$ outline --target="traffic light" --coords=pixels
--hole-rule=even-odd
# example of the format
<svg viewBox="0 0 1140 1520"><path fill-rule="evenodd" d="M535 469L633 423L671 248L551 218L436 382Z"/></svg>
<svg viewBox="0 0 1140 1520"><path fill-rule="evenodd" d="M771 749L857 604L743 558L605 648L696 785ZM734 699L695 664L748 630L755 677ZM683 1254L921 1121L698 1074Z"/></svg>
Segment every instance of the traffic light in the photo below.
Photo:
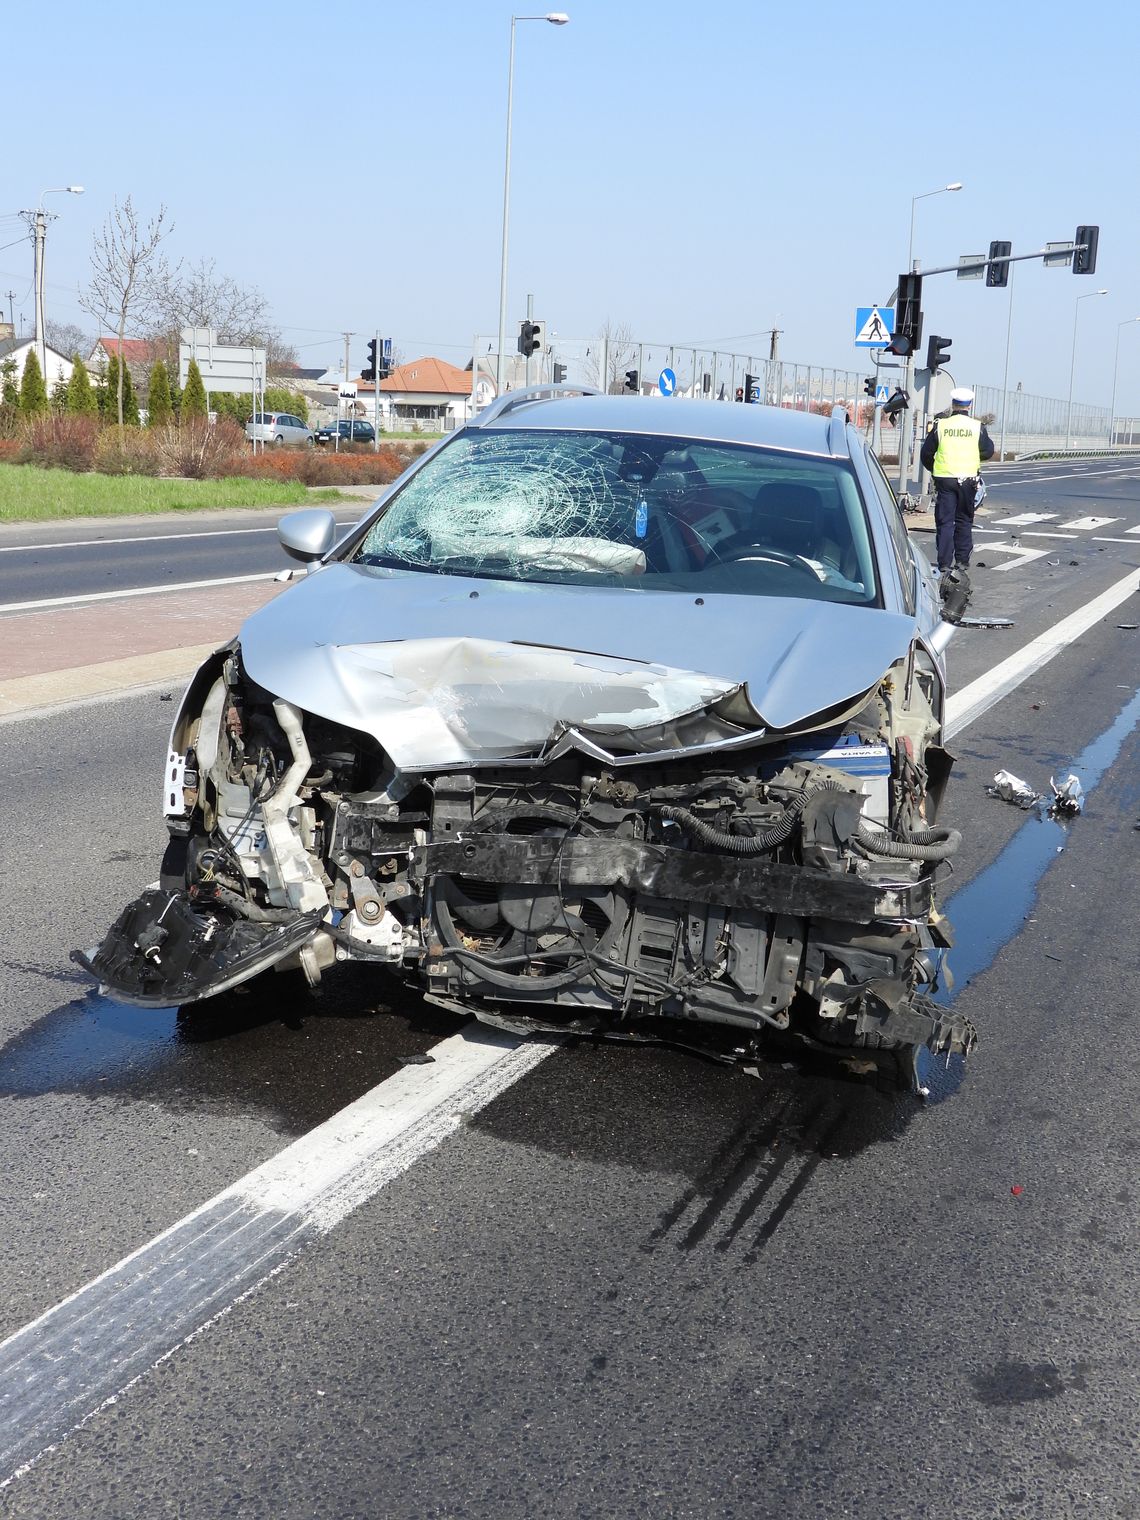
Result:
<svg viewBox="0 0 1140 1520"><path fill-rule="evenodd" d="M758 382L757 377L751 374L746 373L744 377L743 400L747 403L755 403L759 400Z"/></svg>
<svg viewBox="0 0 1140 1520"><path fill-rule="evenodd" d="M639 371L636 369L631 369L625 372L625 384L624 388L629 391L638 392L640 388L640 382Z"/></svg>
<svg viewBox="0 0 1140 1520"><path fill-rule="evenodd" d="M909 393L900 387L896 387L894 391L882 408L883 418L889 422L894 423L898 414L902 411L909 408Z"/></svg>
<svg viewBox="0 0 1140 1520"><path fill-rule="evenodd" d="M898 278L896 320L893 338L886 351L898 355L907 356L917 349L921 341L922 322L921 301L922 275L913 273L902 273Z"/></svg>
<svg viewBox="0 0 1140 1520"><path fill-rule="evenodd" d="M566 380L567 370L567 366L562 363L554 363L553 368L553 382L557 384L562 383Z"/></svg>
<svg viewBox="0 0 1140 1520"><path fill-rule="evenodd" d="M360 371L361 378L367 381L375 381L377 377L377 342L375 338L368 342L368 357L365 368Z"/></svg>
<svg viewBox="0 0 1140 1520"><path fill-rule="evenodd" d="M523 320L520 324L520 334L517 345L519 353L527 357L541 349L544 343L544 324L536 321Z"/></svg>
<svg viewBox="0 0 1140 1520"><path fill-rule="evenodd" d="M987 287L994 288L1006 287L1009 279L1009 267L1008 258L1011 252L1011 242L996 240L990 242L985 281Z"/></svg>
<svg viewBox="0 0 1140 1520"><path fill-rule="evenodd" d="M926 366L932 375L940 369L944 368L948 365L952 340L935 335L931 335L928 341Z"/></svg>
<svg viewBox="0 0 1140 1520"><path fill-rule="evenodd" d="M1075 274L1090 274L1095 273L1099 226L1082 225L1077 228L1074 238L1074 243L1088 245L1083 248L1078 247L1074 252L1072 269Z"/></svg>
<svg viewBox="0 0 1140 1520"><path fill-rule="evenodd" d="M863 385L864 394L870 398L874 398L876 391L876 381L875 377L870 377L864 380Z"/></svg>

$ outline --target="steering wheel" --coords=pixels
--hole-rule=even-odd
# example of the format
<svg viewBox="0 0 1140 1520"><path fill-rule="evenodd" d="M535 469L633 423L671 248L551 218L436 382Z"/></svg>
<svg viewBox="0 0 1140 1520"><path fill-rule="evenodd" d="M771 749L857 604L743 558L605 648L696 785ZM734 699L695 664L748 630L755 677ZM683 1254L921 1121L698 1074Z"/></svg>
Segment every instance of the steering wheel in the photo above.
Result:
<svg viewBox="0 0 1140 1520"><path fill-rule="evenodd" d="M814 568L801 557L758 541L752 535L751 529L737 533L715 545L712 552L715 561L729 563L750 559L772 560L807 575L815 581L818 577Z"/></svg>

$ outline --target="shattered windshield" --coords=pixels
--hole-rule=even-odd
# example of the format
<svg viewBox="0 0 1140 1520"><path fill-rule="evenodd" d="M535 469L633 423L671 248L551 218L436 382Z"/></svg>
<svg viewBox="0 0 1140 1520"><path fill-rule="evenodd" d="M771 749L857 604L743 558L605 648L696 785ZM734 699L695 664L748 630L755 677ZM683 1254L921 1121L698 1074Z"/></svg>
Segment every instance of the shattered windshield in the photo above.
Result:
<svg viewBox="0 0 1140 1520"><path fill-rule="evenodd" d="M419 469L372 526L353 558L378 567L516 580L804 598L873 605L878 594L868 528L855 477L843 462L726 443L625 433L492 429L466 431Z"/></svg>

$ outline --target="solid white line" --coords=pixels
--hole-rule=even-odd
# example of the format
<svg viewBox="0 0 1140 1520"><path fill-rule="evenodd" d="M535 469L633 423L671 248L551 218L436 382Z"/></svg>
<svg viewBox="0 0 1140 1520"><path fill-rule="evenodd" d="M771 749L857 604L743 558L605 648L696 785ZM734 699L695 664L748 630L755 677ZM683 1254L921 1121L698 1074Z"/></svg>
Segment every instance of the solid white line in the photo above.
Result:
<svg viewBox="0 0 1140 1520"><path fill-rule="evenodd" d="M1114 537L1098 536L1094 535L1091 541L1105 543L1123 544L1133 548L1137 547L1136 540L1124 538ZM1125 530L1128 531L1137 531L1135 530Z"/></svg>
<svg viewBox="0 0 1140 1520"><path fill-rule="evenodd" d="M1129 468L1081 471L1069 471L1062 474L1039 476L1018 476L1016 482L1003 480L1003 484L1023 483L1027 485L1034 485L1048 481L1059 480L1071 480L1082 481L1090 478L1106 476L1116 478L1131 479L1136 472L1134 466Z"/></svg>
<svg viewBox="0 0 1140 1520"><path fill-rule="evenodd" d="M1064 529L1073 529L1087 531L1105 527L1119 521L1120 518L1089 515L1058 525Z"/></svg>
<svg viewBox="0 0 1140 1520"><path fill-rule="evenodd" d="M182 583L172 583L119 590L4 604L0 604L0 614L29 612L48 608L78 605L93 602L201 589L273 580L279 571Z"/></svg>
<svg viewBox="0 0 1140 1520"><path fill-rule="evenodd" d="M285 1266L307 1243L323 1234L456 1131L464 1121L560 1048L557 1042L539 1037L523 1041L473 1024L431 1048L431 1063L406 1067L25 1326L0 1344L0 1401L8 1411L4 1441L10 1471L0 1474L0 1489L28 1470L40 1457Z"/></svg>
<svg viewBox="0 0 1140 1520"><path fill-rule="evenodd" d="M222 536L240 536L250 534L275 533L278 526L274 525L225 530L211 530L155 535L140 535L115 538L105 538L0 546L0 553L27 552L39 550L102 547L108 545L197 540ZM355 526L356 519L348 523L336 523L337 527L341 529Z"/></svg>
<svg viewBox="0 0 1140 1520"><path fill-rule="evenodd" d="M1078 535L1074 534L1054 531L1023 529L1019 535L1023 537L1028 536L1067 540L1075 539Z"/></svg>
<svg viewBox="0 0 1140 1520"><path fill-rule="evenodd" d="M1055 519L1059 514L1055 512L1026 512L1003 519L1003 526L1020 526Z"/></svg>
<svg viewBox="0 0 1140 1520"><path fill-rule="evenodd" d="M946 732L948 737L963 730L1080 636L1140 589L1136 571L1133 570L1103 593L1032 641L949 698L946 707Z"/></svg>

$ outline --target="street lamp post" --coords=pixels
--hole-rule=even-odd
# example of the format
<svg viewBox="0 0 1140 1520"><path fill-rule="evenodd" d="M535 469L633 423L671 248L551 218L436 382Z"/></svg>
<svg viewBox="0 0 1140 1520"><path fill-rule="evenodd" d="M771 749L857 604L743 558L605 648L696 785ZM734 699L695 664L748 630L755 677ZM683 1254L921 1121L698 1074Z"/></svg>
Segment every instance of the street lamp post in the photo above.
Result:
<svg viewBox="0 0 1140 1520"><path fill-rule="evenodd" d="M1107 289L1101 289L1096 291L1088 292L1076 298L1071 358L1070 379L1067 409L1065 449L1069 450L1071 437L1072 405L1078 320L1081 300L1099 296L1103 296L1109 293Z"/></svg>
<svg viewBox="0 0 1140 1520"><path fill-rule="evenodd" d="M909 471L913 434L913 419L911 411L908 407L902 413L900 420L900 437L898 479L898 486L900 493L906 490L909 482ZM953 182L929 192L924 192L912 197L911 205L907 268L909 272L915 272L916 267L913 254L915 214L917 200L944 193L960 191L963 187L962 182ZM909 396L913 386L914 360L913 353L905 356L904 379L904 389Z"/></svg>
<svg viewBox="0 0 1140 1520"><path fill-rule="evenodd" d="M1124 327L1140 322L1140 316L1119 323L1116 341L1111 404L1110 405L1109 432L1108 444L1111 449L1114 444L1114 437L1115 403L1117 387L1120 345L1121 334Z"/></svg>
<svg viewBox="0 0 1140 1520"><path fill-rule="evenodd" d="M36 211L21 213L29 222L33 235L34 245L35 335L35 339L39 348L39 358L45 385L47 384L45 321L44 314L44 255L48 214L44 209L43 202L46 195L60 193L83 194L85 187L78 185L45 189L41 194Z"/></svg>
<svg viewBox="0 0 1140 1520"><path fill-rule="evenodd" d="M510 178L511 156L513 83L516 23L520 21L544 21L557 26L565 25L571 18L564 12L552 12L541 15L511 16L507 101L501 264L497 362L496 369L496 393L502 395L505 373L506 311L507 305Z"/></svg>

